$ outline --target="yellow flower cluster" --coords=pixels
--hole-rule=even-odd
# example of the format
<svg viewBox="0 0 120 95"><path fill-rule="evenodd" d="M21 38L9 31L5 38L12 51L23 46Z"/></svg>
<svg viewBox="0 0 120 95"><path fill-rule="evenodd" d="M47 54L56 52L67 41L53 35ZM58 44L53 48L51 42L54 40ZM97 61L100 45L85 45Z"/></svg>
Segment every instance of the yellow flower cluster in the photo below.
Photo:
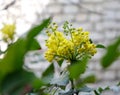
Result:
<svg viewBox="0 0 120 95"><path fill-rule="evenodd" d="M56 27L55 29L54 25L51 30L52 30L52 33L49 32L51 31L47 31L47 33L49 37L47 41L46 40L46 45L48 49L47 50L45 53L45 58L50 62L54 61L52 60L56 60L65 59L70 61L73 60L79 60L86 54L90 56L93 56L96 52L96 48L95 44L91 43L90 40L89 36L89 32L81 30L83 29L81 28L70 30L70 37L66 36L63 32L58 31Z"/></svg>
<svg viewBox="0 0 120 95"><path fill-rule="evenodd" d="M15 24L4 24L3 28L1 30L3 38L4 41L7 42L10 40L13 40L15 32L16 26L15 28Z"/></svg>
<svg viewBox="0 0 120 95"><path fill-rule="evenodd" d="M48 49L45 53L45 58L49 61L51 62L55 57L57 58L61 57L62 58L68 58L66 57L70 56L70 51L74 50L73 49L73 43L65 38L64 34L62 32L56 31L54 33L53 32L47 41L46 40L46 45L48 48Z"/></svg>
<svg viewBox="0 0 120 95"><path fill-rule="evenodd" d="M95 44L94 44L90 42L89 33L88 31L83 31L82 28L77 28L79 29L74 30L74 32L72 32L72 38L74 45L76 48L79 55L81 55L85 54L85 53L93 56L97 51L96 48Z"/></svg>

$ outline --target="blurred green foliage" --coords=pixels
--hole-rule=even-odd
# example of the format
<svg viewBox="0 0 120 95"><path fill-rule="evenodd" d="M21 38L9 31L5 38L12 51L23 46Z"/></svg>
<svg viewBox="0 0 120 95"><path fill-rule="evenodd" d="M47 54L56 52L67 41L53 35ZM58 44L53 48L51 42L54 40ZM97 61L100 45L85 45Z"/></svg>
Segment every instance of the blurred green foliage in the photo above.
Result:
<svg viewBox="0 0 120 95"><path fill-rule="evenodd" d="M51 18L47 19L40 24L29 30L25 36L24 37L20 37L16 42L10 45L5 53L3 58L0 61L0 91L2 94L3 95L21 95L25 93L25 91L24 91L26 86L32 84L32 81L36 80L36 77L31 73L26 71L22 69L24 62L24 57L27 52L31 50L36 50L40 49L40 45L39 44L35 38L48 24L49 22L50 24L50 19ZM27 89L30 90L30 89L31 88Z"/></svg>
<svg viewBox="0 0 120 95"><path fill-rule="evenodd" d="M115 41L115 42L110 44L107 48L106 50L106 54L102 57L101 62L102 67L105 68L106 68L112 65L114 62L115 61L119 58L120 54L120 37L118 37Z"/></svg>

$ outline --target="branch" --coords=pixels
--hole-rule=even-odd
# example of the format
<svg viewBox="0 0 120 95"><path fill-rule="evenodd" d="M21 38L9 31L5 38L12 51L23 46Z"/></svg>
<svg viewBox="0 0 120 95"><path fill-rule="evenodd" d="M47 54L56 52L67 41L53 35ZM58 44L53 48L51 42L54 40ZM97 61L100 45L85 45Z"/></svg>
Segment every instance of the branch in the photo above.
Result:
<svg viewBox="0 0 120 95"><path fill-rule="evenodd" d="M3 9L3 10L7 10L7 9L15 4L16 0L13 0L13 1L6 5Z"/></svg>
<svg viewBox="0 0 120 95"><path fill-rule="evenodd" d="M73 2L70 3L72 4L79 7L80 8L81 8L86 11L92 13L100 15L105 15L103 13L91 10L85 7L81 4ZM82 2L81 1L81 3L82 3Z"/></svg>

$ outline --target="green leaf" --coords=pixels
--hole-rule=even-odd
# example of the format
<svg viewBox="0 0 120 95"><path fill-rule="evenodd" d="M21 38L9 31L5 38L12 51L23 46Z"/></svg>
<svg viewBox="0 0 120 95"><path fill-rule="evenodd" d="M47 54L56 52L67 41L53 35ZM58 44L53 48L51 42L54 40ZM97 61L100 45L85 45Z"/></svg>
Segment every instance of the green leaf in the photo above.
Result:
<svg viewBox="0 0 120 95"><path fill-rule="evenodd" d="M105 46L101 44L97 44L96 47L97 48L107 48Z"/></svg>
<svg viewBox="0 0 120 95"><path fill-rule="evenodd" d="M22 39L20 39L9 47L4 57L0 62L0 83L2 79L3 78L8 74L20 69L22 69L22 67L24 56L26 51L25 40L21 38Z"/></svg>
<svg viewBox="0 0 120 95"><path fill-rule="evenodd" d="M26 45L27 49L29 49L32 43L31 43L38 34L46 27L47 27L50 22L51 18L49 18L45 20L40 24L29 30L26 37L27 39L26 40L27 44Z"/></svg>
<svg viewBox="0 0 120 95"><path fill-rule="evenodd" d="M82 79L84 83L94 83L96 81L96 77L94 75L90 75Z"/></svg>
<svg viewBox="0 0 120 95"><path fill-rule="evenodd" d="M37 40L35 39L33 39L32 43L31 41L31 46L29 50L37 50L41 49L41 47Z"/></svg>
<svg viewBox="0 0 120 95"><path fill-rule="evenodd" d="M31 81L33 81L32 84L32 85L35 90L39 90L41 86L45 85L45 84L42 80L38 78L35 78Z"/></svg>
<svg viewBox="0 0 120 95"><path fill-rule="evenodd" d="M78 78L79 76L85 72L88 59L86 56L85 59L84 57L82 61L78 61L71 63L73 64L69 66L68 69L70 73L70 77L73 78Z"/></svg>
<svg viewBox="0 0 120 95"><path fill-rule="evenodd" d="M99 87L98 90L101 94L104 90L103 88Z"/></svg>
<svg viewBox="0 0 120 95"><path fill-rule="evenodd" d="M42 24L36 26L30 30L29 31L27 35L28 41L32 42L31 41L31 39L32 39L36 36L46 27L47 27L47 26L50 22L51 18L49 18L45 20L42 22Z"/></svg>
<svg viewBox="0 0 120 95"><path fill-rule="evenodd" d="M120 43L120 38L118 38L114 43L108 46L106 54L102 57L101 62L101 66L102 64L103 68L106 68L110 66L120 55L120 47L119 49Z"/></svg>
<svg viewBox="0 0 120 95"><path fill-rule="evenodd" d="M120 86L120 82L116 85L119 86Z"/></svg>
<svg viewBox="0 0 120 95"><path fill-rule="evenodd" d="M79 92L90 92L94 90L86 86L85 86L81 88L80 87Z"/></svg>
<svg viewBox="0 0 120 95"><path fill-rule="evenodd" d="M1 86L2 92L2 94L17 95L21 95L25 90L25 86L28 85L30 85L30 81L34 78L35 78L33 74L23 71L17 71L19 72L15 72L11 74L10 74L5 77Z"/></svg>
<svg viewBox="0 0 120 95"><path fill-rule="evenodd" d="M95 89L94 91L95 95L100 95Z"/></svg>
<svg viewBox="0 0 120 95"><path fill-rule="evenodd" d="M48 65L48 68L43 72L42 77L42 81L47 84L49 84L50 83L52 78L53 78L54 72L54 66L52 62L49 67Z"/></svg>
<svg viewBox="0 0 120 95"><path fill-rule="evenodd" d="M107 86L108 87L102 88L100 87L96 90L94 90L95 95L101 95L102 93L103 92L111 89Z"/></svg>
<svg viewBox="0 0 120 95"><path fill-rule="evenodd" d="M52 62L48 67L43 73L42 76L46 76L54 72L54 66Z"/></svg>
<svg viewBox="0 0 120 95"><path fill-rule="evenodd" d="M87 84L85 83L94 83L96 81L96 77L93 75L88 75L88 76L80 78L79 78L74 82L76 82L75 85L76 83L76 88L80 88L85 85Z"/></svg>
<svg viewBox="0 0 120 95"><path fill-rule="evenodd" d="M63 59L58 61L57 60L58 65L60 65L61 66L64 60Z"/></svg>
<svg viewBox="0 0 120 95"><path fill-rule="evenodd" d="M102 95L103 92L108 91L112 91L117 94L120 93L120 87L118 85L112 86L110 86L112 87L108 86L104 88L100 87L98 89L94 90L95 95Z"/></svg>

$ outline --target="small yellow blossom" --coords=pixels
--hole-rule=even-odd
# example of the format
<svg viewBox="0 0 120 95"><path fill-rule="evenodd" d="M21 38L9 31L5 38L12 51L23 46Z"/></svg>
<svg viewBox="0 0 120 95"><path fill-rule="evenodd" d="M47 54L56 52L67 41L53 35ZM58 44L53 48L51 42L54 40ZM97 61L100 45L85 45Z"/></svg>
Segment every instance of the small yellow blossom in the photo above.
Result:
<svg viewBox="0 0 120 95"><path fill-rule="evenodd" d="M13 40L14 39L15 29L16 29L15 24L4 24L3 28L0 30L2 34L3 38L4 41L7 42L10 40Z"/></svg>

